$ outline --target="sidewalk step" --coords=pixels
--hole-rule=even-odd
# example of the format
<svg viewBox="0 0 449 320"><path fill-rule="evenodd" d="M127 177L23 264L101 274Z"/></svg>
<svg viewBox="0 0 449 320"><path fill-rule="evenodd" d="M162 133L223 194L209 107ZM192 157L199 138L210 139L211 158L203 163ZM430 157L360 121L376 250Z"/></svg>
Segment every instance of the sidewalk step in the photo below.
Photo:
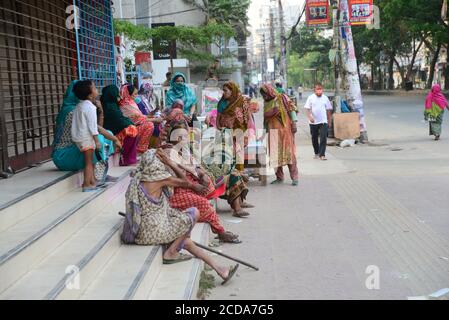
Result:
<svg viewBox="0 0 449 320"><path fill-rule="evenodd" d="M1 196L0 203L0 231L3 231L32 215L37 211L45 207L58 199L67 193L80 186L82 178L79 173L69 172L58 172L51 161L37 168L33 168L17 175L9 179L0 180L0 192Z"/></svg>
<svg viewBox="0 0 449 320"><path fill-rule="evenodd" d="M78 189L74 189L53 203L37 211L31 216L10 228L0 234L0 292L2 292L58 247L62 243L100 213L104 209L105 205L124 193L128 185L129 177L129 168L123 167L121 168L111 168L111 175L122 176L119 181L99 191L92 193L83 193Z"/></svg>
<svg viewBox="0 0 449 320"><path fill-rule="evenodd" d="M162 265L160 273L149 296L149 300L191 300L196 299L201 272L204 264L201 260L195 258L188 261L169 265ZM205 245L209 244L210 227L209 224L203 223L197 223L192 231L191 238L194 241Z"/></svg>
<svg viewBox="0 0 449 320"><path fill-rule="evenodd" d="M105 208L104 212L94 219L68 239L49 255L40 263L33 268L0 296L0 299L50 299L54 298L62 291L60 287L65 287L67 278L72 274L72 268L76 267L83 273L85 268L91 261L91 257L103 255L110 256L117 250L119 243L115 236L121 225L121 221L120 217L115 216L116 210L123 210L124 206L124 199L117 199ZM81 284L87 279L80 277Z"/></svg>
<svg viewBox="0 0 449 320"><path fill-rule="evenodd" d="M122 245L98 276L82 295L79 299L86 300L99 300L146 299L160 271L162 264L162 250L161 246L150 246Z"/></svg>

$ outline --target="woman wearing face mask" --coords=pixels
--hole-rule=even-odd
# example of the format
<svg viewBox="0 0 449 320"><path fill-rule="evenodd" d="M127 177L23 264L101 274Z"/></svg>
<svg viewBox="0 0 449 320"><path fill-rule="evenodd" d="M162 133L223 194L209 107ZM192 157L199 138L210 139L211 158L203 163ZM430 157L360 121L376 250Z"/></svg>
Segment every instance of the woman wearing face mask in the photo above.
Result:
<svg viewBox="0 0 449 320"><path fill-rule="evenodd" d="M177 99L182 100L184 104L183 111L187 118L190 126L192 126L192 124L196 119L195 113L197 100L194 92L185 84L186 80L185 76L181 73L177 72L173 77L170 84L170 88L166 94L166 106L172 106Z"/></svg>
<svg viewBox="0 0 449 320"><path fill-rule="evenodd" d="M154 130L154 123L160 123L161 120L158 118L149 118L142 113L139 108L135 100L138 94L137 89L132 85L123 85L120 91L121 100L119 104L122 112L124 116L129 118L137 126L139 141L137 146L137 150L140 154L145 152L149 149L150 139Z"/></svg>

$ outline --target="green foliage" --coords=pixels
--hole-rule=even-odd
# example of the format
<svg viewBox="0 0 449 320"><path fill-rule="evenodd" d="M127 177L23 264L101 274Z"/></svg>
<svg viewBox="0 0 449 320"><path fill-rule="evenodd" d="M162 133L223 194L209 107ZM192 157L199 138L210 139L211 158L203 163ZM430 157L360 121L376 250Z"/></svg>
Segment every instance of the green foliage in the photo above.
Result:
<svg viewBox="0 0 449 320"><path fill-rule="evenodd" d="M251 2L250 0L185 0L183 1L202 10L207 16L208 21L213 21L222 24L231 25L235 31L237 40L240 44L249 34L248 30L249 20L247 13Z"/></svg>
<svg viewBox="0 0 449 320"><path fill-rule="evenodd" d="M332 66L329 57L329 52L332 47L332 39L325 38L323 37L313 29L303 26L297 29L291 40L291 51L288 60L288 82L294 86L298 86L299 84L312 86L315 80L315 75L317 81L321 81L327 87L332 86L330 76L332 73ZM303 69L317 69L316 74L315 71L307 71Z"/></svg>
<svg viewBox="0 0 449 320"><path fill-rule="evenodd" d="M192 26L164 26L156 28L149 28L144 26L131 24L131 22L119 20L114 20L114 29L116 34L125 34L129 39L137 41L148 42L152 39L157 40L178 41L183 44L190 45L207 45L222 37L229 38L235 35L235 33L232 27L228 25L215 23L209 23L208 25L196 27Z"/></svg>

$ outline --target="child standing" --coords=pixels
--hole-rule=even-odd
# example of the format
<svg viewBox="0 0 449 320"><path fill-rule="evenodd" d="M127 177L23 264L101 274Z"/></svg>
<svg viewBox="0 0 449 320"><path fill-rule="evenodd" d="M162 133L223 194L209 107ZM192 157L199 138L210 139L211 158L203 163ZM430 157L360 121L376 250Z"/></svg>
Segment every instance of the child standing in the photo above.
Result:
<svg viewBox="0 0 449 320"><path fill-rule="evenodd" d="M98 91L92 80L83 80L77 82L74 86L73 91L76 97L81 100L73 112L73 118L71 132L73 141L84 155L85 164L84 171L84 179L82 187L83 192L96 191L96 181L94 175L94 167L93 163L95 149L100 149L101 145L98 139L97 110L96 106L94 104L98 95Z"/></svg>

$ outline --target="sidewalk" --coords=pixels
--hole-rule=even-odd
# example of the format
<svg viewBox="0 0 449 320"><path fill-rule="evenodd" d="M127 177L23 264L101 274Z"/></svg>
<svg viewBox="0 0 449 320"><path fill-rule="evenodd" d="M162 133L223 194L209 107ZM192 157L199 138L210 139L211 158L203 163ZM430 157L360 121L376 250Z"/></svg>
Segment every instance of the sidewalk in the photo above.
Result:
<svg viewBox="0 0 449 320"><path fill-rule="evenodd" d="M347 148L329 147L327 153L328 161L314 160L307 124L301 116L297 140L301 184L297 187L290 186L288 178L285 184L265 187L251 186L248 201L256 205L248 219L235 219L231 217L226 203L219 201L220 216L227 228L239 235L243 243L239 245L223 244L219 249L226 253L243 259L259 267L258 272L242 266L234 281L223 287L217 285L208 299L406 299L412 296L423 296L449 286L449 247L447 199L438 195L437 190L448 190L449 173L442 165L433 167L431 173L423 172L420 166L428 162L422 158L421 142L415 142L403 133L408 144L403 153L390 151L391 144L375 147L364 145ZM370 265L378 268L380 275L380 288L376 290L367 289L366 282L369 275L366 271ZM369 129L373 132L382 132L385 128L373 124ZM377 119L385 124L383 115ZM406 164L404 169L398 170L402 163ZM368 99L371 106L376 100ZM432 142L425 139L426 146ZM220 258L222 263L231 263ZM441 157L432 153L431 157Z"/></svg>

